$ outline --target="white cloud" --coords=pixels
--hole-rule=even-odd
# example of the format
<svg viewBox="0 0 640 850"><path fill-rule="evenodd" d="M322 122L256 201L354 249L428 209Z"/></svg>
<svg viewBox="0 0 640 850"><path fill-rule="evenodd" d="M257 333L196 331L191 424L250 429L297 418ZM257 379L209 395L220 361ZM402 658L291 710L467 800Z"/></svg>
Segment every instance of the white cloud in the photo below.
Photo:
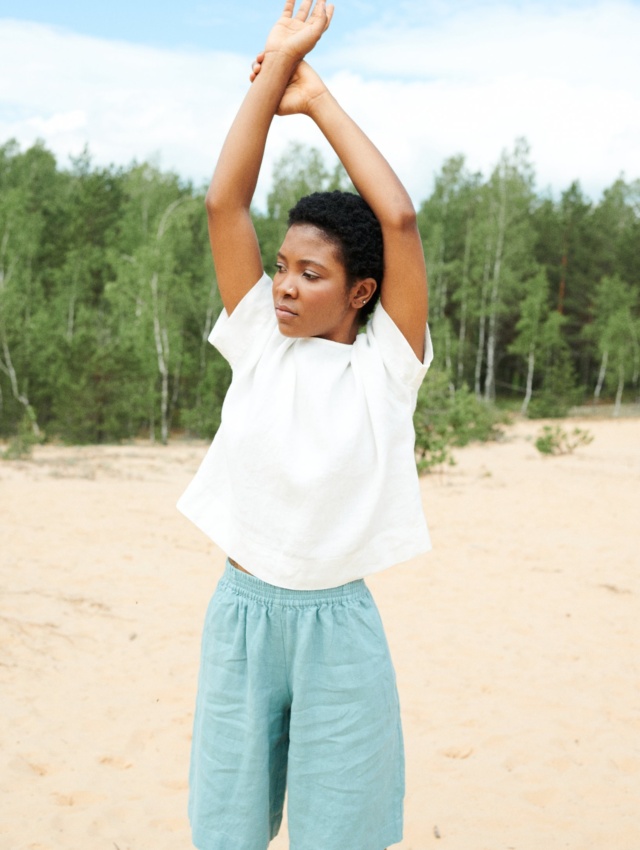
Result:
<svg viewBox="0 0 640 850"><path fill-rule="evenodd" d="M416 10L414 19L398 16L396 24L374 25L353 33L344 46L333 53L333 60L341 67L359 68L362 73L397 77L405 74L418 79L443 79L474 82L499 78L515 71L534 76L539 74L573 83L614 85L626 77L629 83L638 86L640 19L640 6L628 0L584 0L578 4L561 2L552 5L528 1L517 3L491 0L483 3L452 4L445 13L429 20L429 2L425 2L425 14L420 15Z"/></svg>
<svg viewBox="0 0 640 850"><path fill-rule="evenodd" d="M521 135L530 140L539 186L561 191L577 178L594 197L624 170L629 178L640 177L640 7L623 1L568 6L461 4L460 11L442 13L428 30L414 20L411 27L369 28L350 37L347 45L331 53L329 36L319 55L325 75L334 92L385 153L408 186L415 202L425 198L445 157L464 152L472 169L489 171L503 149ZM246 90L250 55L158 49L86 37L49 27L14 21L0 21L0 141L14 136L25 146L41 136L62 162L88 144L98 163L126 163L159 155L160 164L200 183L209 178L225 133ZM257 197L263 204L273 162L291 138L328 149L309 119L295 117L275 121Z"/></svg>
<svg viewBox="0 0 640 850"><path fill-rule="evenodd" d="M212 170L215 154L248 83L248 60L233 54L210 54L164 50L82 36L50 27L7 20L0 24L0 139L15 137L26 146L40 136L60 158L79 153L87 142L97 161L125 163L159 153L163 167L176 169L179 173L202 182Z"/></svg>

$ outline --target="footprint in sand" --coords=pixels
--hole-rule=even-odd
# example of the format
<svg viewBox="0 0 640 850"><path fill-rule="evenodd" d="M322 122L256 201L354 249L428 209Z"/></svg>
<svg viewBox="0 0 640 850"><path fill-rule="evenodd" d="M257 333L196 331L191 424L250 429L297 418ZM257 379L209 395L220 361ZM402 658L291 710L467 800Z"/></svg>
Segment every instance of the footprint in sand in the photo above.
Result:
<svg viewBox="0 0 640 850"><path fill-rule="evenodd" d="M8 765L13 772L28 774L34 773L39 776L48 776L53 772L53 768L46 764L32 760L28 757L18 756L10 761Z"/></svg>
<svg viewBox="0 0 640 850"><path fill-rule="evenodd" d="M469 758L473 752L473 747L469 746L464 746L460 747L449 747L440 751L445 757L452 759L463 760Z"/></svg>
<svg viewBox="0 0 640 850"><path fill-rule="evenodd" d="M105 765L111 766L121 770L126 770L130 769L133 765L133 763L119 757L105 756L99 759L99 763Z"/></svg>

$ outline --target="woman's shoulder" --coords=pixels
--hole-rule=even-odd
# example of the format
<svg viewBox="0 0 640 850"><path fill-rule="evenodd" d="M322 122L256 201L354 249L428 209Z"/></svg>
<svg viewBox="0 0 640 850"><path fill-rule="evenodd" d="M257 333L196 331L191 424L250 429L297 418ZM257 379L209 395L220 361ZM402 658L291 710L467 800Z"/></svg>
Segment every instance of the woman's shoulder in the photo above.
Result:
<svg viewBox="0 0 640 850"><path fill-rule="evenodd" d="M425 331L424 359L419 360L406 338L379 301L363 333L359 334L355 343L362 348L375 353L382 361L391 377L412 389L417 390L425 375L433 358L433 351L428 324Z"/></svg>

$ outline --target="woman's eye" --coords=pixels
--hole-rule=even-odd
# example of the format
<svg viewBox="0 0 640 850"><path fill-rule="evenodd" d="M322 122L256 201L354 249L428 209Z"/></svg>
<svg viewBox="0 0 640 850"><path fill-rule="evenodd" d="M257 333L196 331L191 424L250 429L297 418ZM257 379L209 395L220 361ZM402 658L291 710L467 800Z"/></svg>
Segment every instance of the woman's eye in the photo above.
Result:
<svg viewBox="0 0 640 850"><path fill-rule="evenodd" d="M306 272L303 272L303 278L304 276L307 280L314 281L318 279L318 275L308 271L304 271Z"/></svg>
<svg viewBox="0 0 640 850"><path fill-rule="evenodd" d="M283 264L277 263L275 265L275 272L278 273L282 273L284 270Z"/></svg>

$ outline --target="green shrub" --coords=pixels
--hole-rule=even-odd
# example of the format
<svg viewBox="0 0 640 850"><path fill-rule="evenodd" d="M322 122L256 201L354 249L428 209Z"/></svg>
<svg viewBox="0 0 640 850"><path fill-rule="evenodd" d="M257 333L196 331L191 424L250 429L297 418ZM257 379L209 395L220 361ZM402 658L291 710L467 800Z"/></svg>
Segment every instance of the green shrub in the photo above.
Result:
<svg viewBox="0 0 640 850"><path fill-rule="evenodd" d="M582 445L587 445L593 441L593 435L586 430L575 427L572 432L568 432L559 425L551 426L548 425L543 427L535 442L535 446L541 454L550 455L555 455L570 454L578 447Z"/></svg>
<svg viewBox="0 0 640 850"><path fill-rule="evenodd" d="M12 460L25 459L30 457L34 446L43 442L43 437L38 428L34 412L32 408L28 406L18 426L17 433L10 439L6 449L2 454L2 458L6 460Z"/></svg>
<svg viewBox="0 0 640 850"><path fill-rule="evenodd" d="M576 377L568 352L562 349L545 370L541 389L535 394L528 407L527 414L529 418L561 418L566 416L569 411L581 398L583 394L582 388L576 388Z"/></svg>
<svg viewBox="0 0 640 850"><path fill-rule="evenodd" d="M433 368L428 374L419 391L414 419L416 438L416 450L418 470L422 472L443 464L454 465L452 447L467 445L470 441L485 441L497 438L500 433L499 424L506 419L495 407L476 398L466 385L456 390L452 388L447 373Z"/></svg>

